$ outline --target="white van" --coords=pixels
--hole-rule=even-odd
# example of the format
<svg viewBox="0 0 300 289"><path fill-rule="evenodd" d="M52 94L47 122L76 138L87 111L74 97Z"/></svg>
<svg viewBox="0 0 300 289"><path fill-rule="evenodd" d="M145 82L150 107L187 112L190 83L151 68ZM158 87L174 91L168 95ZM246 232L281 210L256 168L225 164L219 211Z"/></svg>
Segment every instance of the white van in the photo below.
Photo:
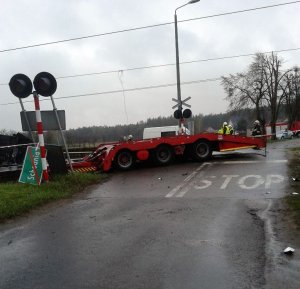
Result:
<svg viewBox="0 0 300 289"><path fill-rule="evenodd" d="M143 139L147 139L163 137L171 136L175 136L179 134L179 128L178 124L173 126L156 127L144 128L143 135ZM190 131L185 127L183 126L182 128L184 133L188 135L190 135Z"/></svg>

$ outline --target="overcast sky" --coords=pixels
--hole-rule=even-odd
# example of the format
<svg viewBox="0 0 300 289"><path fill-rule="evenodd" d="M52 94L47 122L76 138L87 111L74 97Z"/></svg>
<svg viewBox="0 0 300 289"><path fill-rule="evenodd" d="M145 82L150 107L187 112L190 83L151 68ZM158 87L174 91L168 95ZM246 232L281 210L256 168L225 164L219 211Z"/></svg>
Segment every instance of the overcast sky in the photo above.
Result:
<svg viewBox="0 0 300 289"><path fill-rule="evenodd" d="M21 109L17 98L12 95L7 84L12 76L17 73L24 73L32 79L41 71L47 71L57 77L58 87L55 95L57 108L66 110L67 128L134 123L152 117L172 115L173 98L177 97L176 86L120 93L103 94L64 99L58 98L67 96L111 91L136 88L176 83L176 67L172 66L128 71L129 68L175 63L175 49L174 24L157 27L56 44L0 53L0 129L21 130L21 125L19 113ZM84 36L173 21L175 8L185 4L185 0L18 0L0 0L0 50ZM253 53L296 48L300 47L300 3L238 14L178 23L179 33L180 61L190 61ZM194 114L205 114L225 112L229 107L219 80L201 83L182 85L182 99L191 96L190 102ZM181 64L181 81L185 82L217 78L246 70L253 57L241 57L230 59ZM292 0L201 0L200 2L186 6L178 11L178 21L193 18L287 2ZM300 50L279 53L285 61L284 66L288 68L300 64ZM65 76L111 71L117 72L72 78L58 78ZM48 100L41 103L41 110L52 109L51 104ZM34 110L33 102L25 103L26 111ZM32 95L24 101L32 101ZM4 105L13 102L17 104Z"/></svg>

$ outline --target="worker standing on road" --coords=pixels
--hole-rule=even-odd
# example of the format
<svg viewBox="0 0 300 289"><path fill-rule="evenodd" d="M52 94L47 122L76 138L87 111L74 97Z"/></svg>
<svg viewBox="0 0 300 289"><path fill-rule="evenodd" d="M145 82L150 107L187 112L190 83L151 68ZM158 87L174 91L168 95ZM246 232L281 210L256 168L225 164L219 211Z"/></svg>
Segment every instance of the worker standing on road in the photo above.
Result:
<svg viewBox="0 0 300 289"><path fill-rule="evenodd" d="M234 130L232 126L232 125L229 124L228 127L228 134L233 135L234 134Z"/></svg>
<svg viewBox="0 0 300 289"><path fill-rule="evenodd" d="M261 127L259 120L255 120L254 125L253 123L252 136L262 135L260 134L262 134Z"/></svg>
<svg viewBox="0 0 300 289"><path fill-rule="evenodd" d="M224 134L222 135L227 134L228 134L229 128L228 130L227 122L223 122L223 124L221 128L220 130L219 128L218 134Z"/></svg>

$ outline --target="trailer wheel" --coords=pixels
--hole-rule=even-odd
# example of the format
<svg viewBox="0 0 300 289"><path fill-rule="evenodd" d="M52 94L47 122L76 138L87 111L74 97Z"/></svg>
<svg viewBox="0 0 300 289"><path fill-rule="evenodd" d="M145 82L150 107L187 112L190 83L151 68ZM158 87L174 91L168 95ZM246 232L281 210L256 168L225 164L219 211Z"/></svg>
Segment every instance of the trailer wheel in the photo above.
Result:
<svg viewBox="0 0 300 289"><path fill-rule="evenodd" d="M119 152L118 153L116 157L115 162L115 163L118 169L119 168L121 170L127 170L131 169L134 165L135 160L134 156L132 152L128 150L123 150Z"/></svg>
<svg viewBox="0 0 300 289"><path fill-rule="evenodd" d="M193 159L197 161L203 161L208 159L211 158L212 154L212 148L210 143L206 141L202 140L199 140L193 144L192 155L193 153Z"/></svg>
<svg viewBox="0 0 300 289"><path fill-rule="evenodd" d="M155 159L157 163L162 165L166 165L172 162L174 156L174 152L173 148L167 145L159 145L155 150Z"/></svg>

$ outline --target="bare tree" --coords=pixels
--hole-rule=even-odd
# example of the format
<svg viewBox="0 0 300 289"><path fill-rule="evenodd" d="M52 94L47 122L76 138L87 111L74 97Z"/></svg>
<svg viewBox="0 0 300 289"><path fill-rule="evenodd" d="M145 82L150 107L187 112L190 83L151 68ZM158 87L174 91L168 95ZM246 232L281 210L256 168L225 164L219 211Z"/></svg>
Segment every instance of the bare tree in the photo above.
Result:
<svg viewBox="0 0 300 289"><path fill-rule="evenodd" d="M264 126L265 121L265 117L263 113L263 105L264 99L267 89L264 79L264 56L261 54L256 54L254 61L250 65L248 69L245 73L239 73L235 75L231 75L228 77L222 77L222 84L227 94L227 98L229 102L230 111L236 111L245 108L254 108L256 117Z"/></svg>
<svg viewBox="0 0 300 289"><path fill-rule="evenodd" d="M264 98L268 104L270 111L270 122L272 137L274 139L276 138L275 133L276 135L276 123L278 116L279 110L284 100L285 95L287 88L287 84L284 80L290 71L290 70L283 72L281 71L282 65L282 60L275 54L273 53L269 56L263 55L263 66L264 80L266 87L266 92Z"/></svg>
<svg viewBox="0 0 300 289"><path fill-rule="evenodd" d="M299 72L299 68L295 66L290 73L286 74L283 80L285 85L284 96L284 101L285 109L288 119L288 127L290 128L292 124L294 121L299 119L300 114L299 109L300 111L300 94L299 96L300 88L300 81L298 73Z"/></svg>
<svg viewBox="0 0 300 289"><path fill-rule="evenodd" d="M222 83L227 94L227 98L230 103L230 110L238 110L246 107L255 109L256 117L264 126L265 122L265 118L263 110L266 106L270 112L270 117L271 133L275 139L276 127L276 123L279 111L284 100L288 101L292 100L285 98L296 88L292 88L293 82L289 76L290 70L283 72L282 69L282 60L275 54L273 53L268 56L264 54L257 54L246 73L240 73L226 77L222 77ZM299 106L299 97L297 97L298 104Z"/></svg>

